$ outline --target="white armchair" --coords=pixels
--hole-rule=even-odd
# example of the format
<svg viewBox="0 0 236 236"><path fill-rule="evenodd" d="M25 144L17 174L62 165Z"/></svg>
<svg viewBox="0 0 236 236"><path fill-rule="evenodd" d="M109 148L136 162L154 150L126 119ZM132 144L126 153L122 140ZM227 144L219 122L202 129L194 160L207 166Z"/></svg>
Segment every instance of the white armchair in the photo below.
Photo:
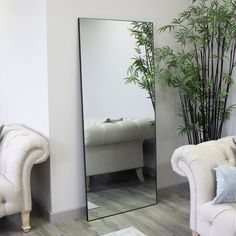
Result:
<svg viewBox="0 0 236 236"><path fill-rule="evenodd" d="M9 215L21 212L22 222L22 228L24 232L28 232L30 229L30 213L32 206L31 198L30 177L32 167L34 164L38 164L46 160L49 155L49 146L48 142L44 137L22 125L5 125L0 137L0 218Z"/></svg>
<svg viewBox="0 0 236 236"><path fill-rule="evenodd" d="M187 145L176 149L172 157L172 166L174 171L179 174L188 178L190 189L190 228L192 229L193 235L210 236L220 236L224 235L231 236L236 236L236 203L212 205L212 201L215 195L216 185L216 181L215 174L212 169L215 165L222 164L235 165L236 147L232 141L232 137L227 137L214 141L210 141L197 145Z"/></svg>

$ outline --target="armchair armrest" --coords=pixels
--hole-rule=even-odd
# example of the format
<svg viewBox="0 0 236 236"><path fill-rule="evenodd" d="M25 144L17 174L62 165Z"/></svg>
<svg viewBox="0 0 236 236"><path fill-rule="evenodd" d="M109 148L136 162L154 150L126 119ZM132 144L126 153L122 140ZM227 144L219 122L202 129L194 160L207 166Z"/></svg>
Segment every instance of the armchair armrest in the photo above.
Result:
<svg viewBox="0 0 236 236"><path fill-rule="evenodd" d="M22 212L30 211L32 206L31 199L30 177L31 173L32 165L40 163L47 159L49 155L49 144L46 138L43 137L34 131L25 127L21 125L5 125L2 134L1 148L0 149L1 173L6 178L13 184L21 190L22 206Z"/></svg>
<svg viewBox="0 0 236 236"><path fill-rule="evenodd" d="M215 185L216 181L214 172L212 170L214 166L221 164L235 165L236 147L232 141L232 137L227 137L214 141L210 141L196 145L186 145L179 148L174 151L171 161L172 165L174 171L179 174L187 177L189 182L190 188L190 227L193 231L197 229L197 223L196 210L198 206L202 204L212 200L215 194Z"/></svg>

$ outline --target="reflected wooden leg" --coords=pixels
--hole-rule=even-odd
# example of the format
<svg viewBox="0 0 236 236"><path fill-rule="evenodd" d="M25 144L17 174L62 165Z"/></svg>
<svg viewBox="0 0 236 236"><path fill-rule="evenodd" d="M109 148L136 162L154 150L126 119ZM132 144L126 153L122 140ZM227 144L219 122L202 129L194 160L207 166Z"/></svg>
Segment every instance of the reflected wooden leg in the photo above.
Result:
<svg viewBox="0 0 236 236"><path fill-rule="evenodd" d="M86 179L86 183L87 191L90 191L90 176L87 176Z"/></svg>
<svg viewBox="0 0 236 236"><path fill-rule="evenodd" d="M30 223L30 212L21 212L22 226L22 230L26 233L28 233L29 232L31 228Z"/></svg>
<svg viewBox="0 0 236 236"><path fill-rule="evenodd" d="M137 176L140 182L143 182L141 183L145 182L145 180L143 174L143 169L141 168L137 168L136 171Z"/></svg>
<svg viewBox="0 0 236 236"><path fill-rule="evenodd" d="M199 235L196 231L192 231L192 236L199 236Z"/></svg>

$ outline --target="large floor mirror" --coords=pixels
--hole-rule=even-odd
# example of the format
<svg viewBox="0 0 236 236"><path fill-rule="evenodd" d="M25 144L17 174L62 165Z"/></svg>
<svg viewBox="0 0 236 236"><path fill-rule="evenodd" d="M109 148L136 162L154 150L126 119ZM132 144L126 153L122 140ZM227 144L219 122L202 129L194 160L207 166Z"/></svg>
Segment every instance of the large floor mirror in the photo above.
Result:
<svg viewBox="0 0 236 236"><path fill-rule="evenodd" d="M153 27L151 22L136 22L96 19L79 18L80 69L81 73L83 112L84 142L85 165L87 200L87 212L88 220L93 220L156 204L156 166L155 113L153 107L153 101L146 90L135 80L135 76L139 76L137 71L132 71L132 65L145 56L153 57ZM147 55L144 48L138 43L139 36L134 33L140 30L146 30L146 34L151 35L151 54Z"/></svg>

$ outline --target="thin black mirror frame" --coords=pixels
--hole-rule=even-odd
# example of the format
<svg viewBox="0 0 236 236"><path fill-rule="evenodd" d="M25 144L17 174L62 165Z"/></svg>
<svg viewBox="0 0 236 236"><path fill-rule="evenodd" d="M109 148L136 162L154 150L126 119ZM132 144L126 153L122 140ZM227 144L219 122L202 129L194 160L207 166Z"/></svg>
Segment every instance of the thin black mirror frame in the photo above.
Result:
<svg viewBox="0 0 236 236"><path fill-rule="evenodd" d="M83 93L82 64L81 43L81 33L80 28L81 20L102 20L130 22L145 22L150 23L152 24L153 34L152 44L153 50L153 58L154 56L154 26L153 22L142 21L132 20L123 20L111 19L95 18L91 18L81 17L79 18L78 19L78 36L79 64L79 68L80 84L81 104L81 111L82 119L81 117L82 125L82 138L83 150L82 150L84 162L84 179L85 193L86 206L85 204L86 210L86 220L89 221L93 221L125 213L155 205L156 205L158 201L157 188L157 154L156 141L157 143L156 134L156 130L158 129L155 129L155 148L154 152L155 168L155 184L156 194L155 203L140 207L139 207L121 212L120 212L105 216L96 218L97 219L89 219L88 208L88 196L87 187L86 176L87 178L86 171L86 163L85 142L84 121L84 112ZM154 115L155 123L156 125L156 111ZM155 85L155 92L156 90L156 83ZM156 100L156 93L155 95L155 102Z"/></svg>

